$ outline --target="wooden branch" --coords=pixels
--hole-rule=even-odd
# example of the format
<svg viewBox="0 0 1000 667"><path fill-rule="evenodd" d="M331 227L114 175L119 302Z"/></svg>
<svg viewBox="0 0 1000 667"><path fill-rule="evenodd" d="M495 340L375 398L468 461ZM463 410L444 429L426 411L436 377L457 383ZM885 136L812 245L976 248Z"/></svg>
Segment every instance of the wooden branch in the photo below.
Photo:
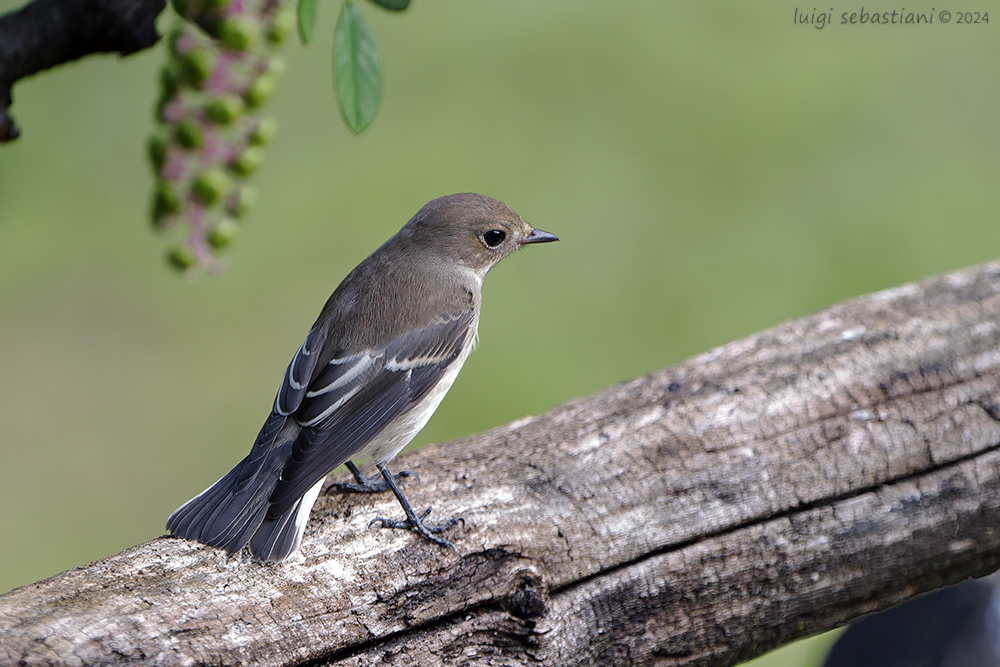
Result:
<svg viewBox="0 0 1000 667"><path fill-rule="evenodd" d="M19 131L9 111L12 102L11 87L20 79L46 69L96 53L116 53L126 56L154 45L160 38L155 26L155 19L165 7L165 0L35 0L20 9L0 16L0 143L12 141L19 136Z"/></svg>
<svg viewBox="0 0 1000 667"><path fill-rule="evenodd" d="M405 456L401 465L422 473L408 493L417 506L432 502L437 516L463 515L466 527L450 532L457 554L407 533L367 527L372 518L399 513L391 497L328 495L317 502L301 553L288 563L268 567L191 542L164 537L0 597L0 664L212 664L413 665L732 664L805 634L827 629L925 590L997 569L1000 558L1000 264L991 264L847 302L651 374L486 433Z"/></svg>

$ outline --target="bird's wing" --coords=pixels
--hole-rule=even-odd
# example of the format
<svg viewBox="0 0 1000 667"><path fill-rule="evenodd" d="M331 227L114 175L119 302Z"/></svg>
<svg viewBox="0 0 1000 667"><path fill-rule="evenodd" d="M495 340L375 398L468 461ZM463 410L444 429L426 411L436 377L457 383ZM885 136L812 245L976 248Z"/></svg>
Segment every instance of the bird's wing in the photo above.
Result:
<svg viewBox="0 0 1000 667"><path fill-rule="evenodd" d="M269 517L279 516L296 502L302 494L337 466L355 456L394 420L416 406L441 379L475 335L475 308L454 315L440 316L427 326L401 335L381 349L334 355L326 364L314 368L311 380L293 415L301 428L270 500ZM290 385L293 377L294 360L285 381ZM289 409L292 402L281 403L279 391L279 408ZM292 386L286 395L293 396L295 391Z"/></svg>
<svg viewBox="0 0 1000 667"><path fill-rule="evenodd" d="M178 509L169 517L167 526L175 535L203 541L226 549L231 555L243 547L252 536L264 518L270 496L292 449L292 442L300 430L291 414L301 403L307 393L306 386L318 363L326 333L322 326L316 326L307 336L288 366L270 415L260 431L249 454L237 466L210 488Z"/></svg>
<svg viewBox="0 0 1000 667"><path fill-rule="evenodd" d="M325 328L317 324L306 336L287 368L273 405L272 411L259 433L249 454L240 464L241 471L236 480L237 489L243 489L256 484L255 480L260 474L265 473L268 467L265 463L288 436L284 434L279 441L278 436L285 427L290 415L299 407L305 397L309 380L313 376L321 354L326 332Z"/></svg>
<svg viewBox="0 0 1000 667"><path fill-rule="evenodd" d="M275 400L274 411L284 416L291 414L297 410L307 392L307 387L313 378L319 358L321 354L326 334L326 328L317 324L308 334L294 356L287 369Z"/></svg>

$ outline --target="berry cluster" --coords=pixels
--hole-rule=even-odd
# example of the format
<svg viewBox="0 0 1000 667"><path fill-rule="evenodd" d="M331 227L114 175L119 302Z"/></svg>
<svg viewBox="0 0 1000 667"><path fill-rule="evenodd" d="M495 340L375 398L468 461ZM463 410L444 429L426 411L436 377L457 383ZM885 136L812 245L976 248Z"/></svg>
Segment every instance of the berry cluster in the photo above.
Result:
<svg viewBox="0 0 1000 667"><path fill-rule="evenodd" d="M236 222L254 202L257 192L244 181L261 165L265 147L277 128L274 119L262 116L260 109L271 95L284 68L283 58L273 54L273 47L283 42L295 28L295 14L279 0L172 0L175 11L190 22L180 22L168 35L168 57L161 76L161 97L156 110L161 127L149 142L149 154L157 179L152 198L152 221L162 231L185 221L187 230L186 239L168 251L168 261L179 270L200 269L214 270L220 265L215 253L231 243L238 229Z"/></svg>

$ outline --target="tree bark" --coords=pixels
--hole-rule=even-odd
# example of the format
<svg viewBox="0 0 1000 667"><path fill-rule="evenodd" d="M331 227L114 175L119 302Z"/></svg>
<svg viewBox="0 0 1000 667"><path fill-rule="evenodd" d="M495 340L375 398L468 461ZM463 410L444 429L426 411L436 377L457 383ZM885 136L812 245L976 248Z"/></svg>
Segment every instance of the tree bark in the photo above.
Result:
<svg viewBox="0 0 1000 667"><path fill-rule="evenodd" d="M400 513L391 496L326 495L317 503L299 556L273 567L184 540L161 538L0 597L0 662L35 665L55 664L468 665L727 665L804 635L828 629L926 590L990 572L1000 563L1000 262L924 281L837 305L648 375L476 436L406 455L400 465L422 473L408 493L417 506L431 502L438 517L462 515L466 524L448 533L458 552L437 547L407 531L368 528L372 518Z"/></svg>
<svg viewBox="0 0 1000 667"><path fill-rule="evenodd" d="M11 89L18 80L54 66L96 53L116 53L126 56L154 45L160 39L155 27L155 19L165 7L165 0L35 0L19 10L0 16L0 143L11 141L19 137L19 131L9 111L12 101Z"/></svg>

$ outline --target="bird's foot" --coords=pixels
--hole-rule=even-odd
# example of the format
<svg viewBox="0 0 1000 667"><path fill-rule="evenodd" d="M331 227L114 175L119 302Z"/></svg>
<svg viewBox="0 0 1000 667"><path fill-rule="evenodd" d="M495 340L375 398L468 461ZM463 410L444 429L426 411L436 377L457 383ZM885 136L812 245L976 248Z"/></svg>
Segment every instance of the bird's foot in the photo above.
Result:
<svg viewBox="0 0 1000 667"><path fill-rule="evenodd" d="M434 525L428 525L424 521L431 511L430 507L418 517L414 513L404 520L396 520L383 517L377 517L370 522L369 527L378 522L383 528L406 529L411 529L438 545L448 547L457 552L455 546L449 541L434 535L446 530L460 522L464 525L464 517L454 517L440 524Z"/></svg>
<svg viewBox="0 0 1000 667"><path fill-rule="evenodd" d="M351 462L347 462L347 466L355 478L357 483L332 483L327 489L327 494L333 491L344 492L367 493L381 493L391 489L383 477L367 477ZM413 471L404 470L391 476L394 481L398 482L408 477L414 477L419 483L419 476Z"/></svg>

